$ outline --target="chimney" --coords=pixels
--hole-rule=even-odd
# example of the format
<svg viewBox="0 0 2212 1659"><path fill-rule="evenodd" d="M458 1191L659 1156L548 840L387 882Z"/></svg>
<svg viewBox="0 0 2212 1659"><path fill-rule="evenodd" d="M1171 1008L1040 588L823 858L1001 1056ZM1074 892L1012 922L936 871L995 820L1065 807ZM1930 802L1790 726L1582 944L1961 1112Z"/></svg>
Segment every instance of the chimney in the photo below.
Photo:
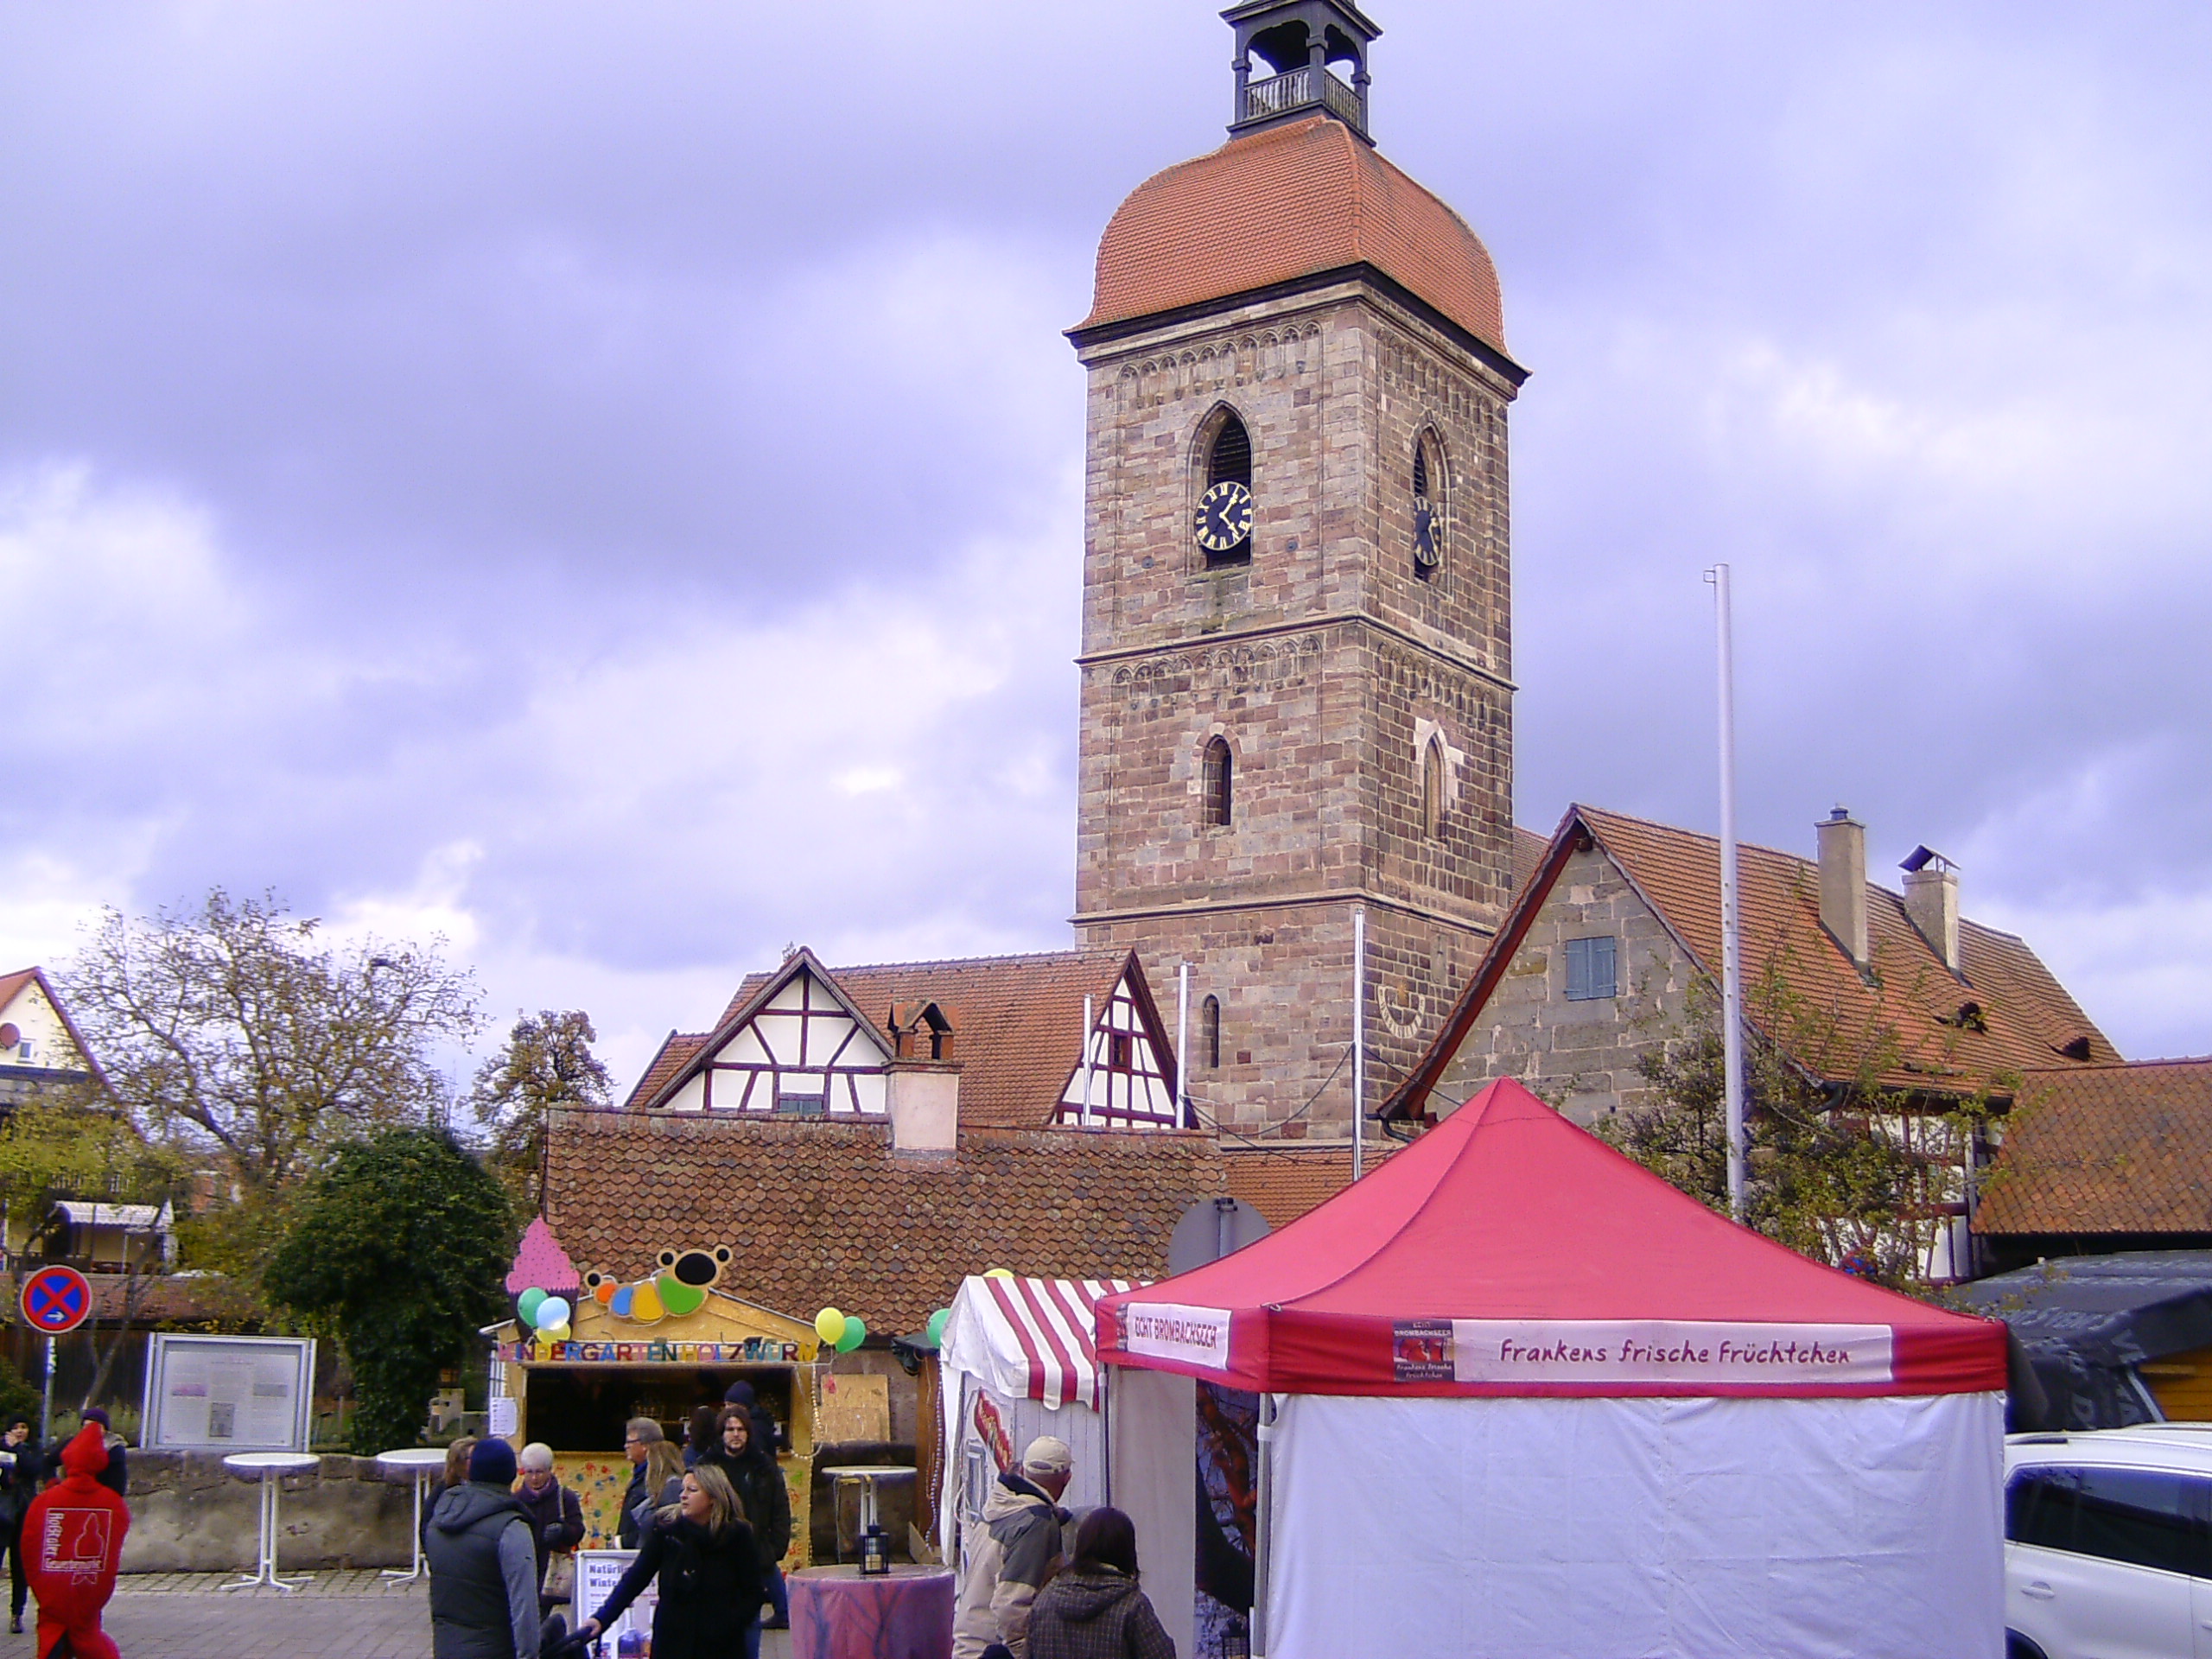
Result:
<svg viewBox="0 0 2212 1659"><path fill-rule="evenodd" d="M1865 830L1840 804L1817 826L1821 921L1858 968L1865 969L1869 960Z"/></svg>
<svg viewBox="0 0 2212 1659"><path fill-rule="evenodd" d="M893 1060L887 1067L887 1101L894 1153L952 1155L957 1149L959 1080L962 1066L959 1062L902 1058Z"/></svg>
<svg viewBox="0 0 2212 1659"><path fill-rule="evenodd" d="M1900 864L1905 874L1905 908L1913 923L1945 967L1955 974L1961 974L1959 886L1958 867L1945 856L1923 845L1918 847Z"/></svg>

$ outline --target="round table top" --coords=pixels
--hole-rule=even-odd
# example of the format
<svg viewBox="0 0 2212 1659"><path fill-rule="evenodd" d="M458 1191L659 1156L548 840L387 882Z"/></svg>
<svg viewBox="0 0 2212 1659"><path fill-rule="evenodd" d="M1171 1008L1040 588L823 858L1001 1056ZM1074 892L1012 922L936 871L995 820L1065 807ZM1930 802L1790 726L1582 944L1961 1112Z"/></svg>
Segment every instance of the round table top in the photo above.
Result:
<svg viewBox="0 0 2212 1659"><path fill-rule="evenodd" d="M288 1472L302 1471L318 1465L321 1459L316 1454L290 1452L252 1452L226 1455L223 1459L226 1467L242 1473Z"/></svg>
<svg viewBox="0 0 2212 1659"><path fill-rule="evenodd" d="M442 1467L448 1456L447 1449L437 1447L410 1447L378 1453L374 1461L384 1466L414 1471L422 1471Z"/></svg>
<svg viewBox="0 0 2212 1659"><path fill-rule="evenodd" d="M845 1465L826 1467L819 1472L834 1478L912 1478L918 1473L913 1467L893 1465Z"/></svg>
<svg viewBox="0 0 2212 1659"><path fill-rule="evenodd" d="M786 1574L791 1579L812 1582L854 1580L873 1582L887 1579L909 1581L925 1579L954 1577L953 1569L947 1567L901 1563L893 1563L888 1573L863 1574L857 1564L832 1565L798 1569Z"/></svg>

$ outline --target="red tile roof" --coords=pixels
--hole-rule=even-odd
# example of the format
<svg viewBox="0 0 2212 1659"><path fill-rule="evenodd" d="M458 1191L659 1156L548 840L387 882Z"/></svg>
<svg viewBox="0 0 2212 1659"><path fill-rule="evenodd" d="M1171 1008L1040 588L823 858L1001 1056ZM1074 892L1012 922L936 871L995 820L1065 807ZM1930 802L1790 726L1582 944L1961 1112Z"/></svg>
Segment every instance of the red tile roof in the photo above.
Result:
<svg viewBox="0 0 2212 1659"><path fill-rule="evenodd" d="M957 1154L934 1158L894 1154L882 1124L736 1119L699 1115L575 1110L561 1113L550 1140L546 1218L581 1268L642 1276L662 1248L727 1243L737 1253L722 1289L802 1319L829 1305L858 1314L880 1336L913 1332L951 1297L962 1276L995 1267L1044 1277L1161 1277L1173 1227L1190 1204L1224 1191L1222 1159L1211 1135L1194 1132L963 1131Z"/></svg>
<svg viewBox="0 0 2212 1659"><path fill-rule="evenodd" d="M1350 1145L1288 1150L1275 1143L1264 1147L1240 1146L1231 1142L1224 1145L1223 1158L1228 1192L1255 1207L1274 1230L1281 1228L1332 1198L1351 1182ZM1363 1151L1363 1169L1369 1173L1399 1147L1400 1142L1389 1141L1370 1144Z"/></svg>
<svg viewBox="0 0 2212 1659"><path fill-rule="evenodd" d="M1050 1123L1068 1082L1083 1055L1084 996L1099 1014L1127 971L1162 1053L1172 1053L1173 1034L1161 1027L1135 955L1115 950L1078 950L1004 957L823 969L889 1046L893 1008L912 1002L936 1001L952 1025L952 1057L961 1062L960 1116L963 1128L1040 1128ZM632 1106L645 1106L673 1084L684 1066L732 1025L772 976L758 973L741 984L711 1035L672 1033L628 1101Z"/></svg>
<svg viewBox="0 0 2212 1659"><path fill-rule="evenodd" d="M2005 1129L2005 1141L1975 1215L1974 1230L1986 1235L2212 1234L2212 1058L2055 1068L2029 1073Z"/></svg>
<svg viewBox="0 0 2212 1659"><path fill-rule="evenodd" d="M1139 186L1112 216L1097 251L1094 308L1077 331L1158 314L1363 263L1375 267L1501 354L1506 351L1499 283L1491 256L1459 215L1336 120L1318 118L1236 138L1213 152L1168 168Z"/></svg>
<svg viewBox="0 0 2212 1659"><path fill-rule="evenodd" d="M1827 1019L1834 1035L1827 1051L1794 1053L1798 1063L1839 1081L1852 1075L1864 1041L1887 1028L1900 1045L1897 1065L1878 1080L1887 1087L1955 1095L1972 1093L2005 1076L2059 1063L2068 1043L2086 1041L2088 1063L2118 1061L2118 1052L2020 938L1961 918L1960 948L1963 980L1947 970L1910 920L1899 894L1867 884L1872 982L1852 964L1820 922L1818 865L1815 860L1745 843L1738 855L1746 982L1771 970ZM1720 949L1719 838L1576 804L1564 817L1535 875L1521 889L1498 933L1422 1059L1381 1109L1386 1116L1405 1116L1410 1103L1426 1101L1487 1001L1568 857L1586 834L1610 856L1706 975L1716 977ZM1966 1003L1976 1005L1984 1030L1959 1018Z"/></svg>

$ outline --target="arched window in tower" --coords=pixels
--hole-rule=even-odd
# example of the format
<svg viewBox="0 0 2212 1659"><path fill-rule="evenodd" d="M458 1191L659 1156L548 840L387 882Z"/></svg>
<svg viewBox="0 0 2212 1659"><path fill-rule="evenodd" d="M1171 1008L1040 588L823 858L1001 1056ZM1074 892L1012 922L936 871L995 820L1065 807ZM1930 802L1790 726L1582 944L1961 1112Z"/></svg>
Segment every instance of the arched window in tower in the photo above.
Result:
<svg viewBox="0 0 2212 1659"><path fill-rule="evenodd" d="M1205 1065L1209 1070L1218 1069L1221 1062L1221 1007L1218 997L1210 995L1205 998L1201 1007L1198 1048Z"/></svg>
<svg viewBox="0 0 2212 1659"><path fill-rule="evenodd" d="M1442 839L1444 832L1446 789L1446 770L1442 743L1440 738L1433 735L1423 747L1421 774L1422 793L1422 820L1425 835L1431 839Z"/></svg>
<svg viewBox="0 0 2212 1659"><path fill-rule="evenodd" d="M1445 499L1446 476L1442 454L1433 432L1424 430L1416 440L1413 455L1412 499L1414 575L1422 580L1431 579L1440 566L1444 552L1446 524Z"/></svg>
<svg viewBox="0 0 2212 1659"><path fill-rule="evenodd" d="M1217 734L1206 744L1203 763L1203 822L1209 826L1228 826L1233 822L1234 760L1227 741Z"/></svg>
<svg viewBox="0 0 2212 1659"><path fill-rule="evenodd" d="M1217 426L1205 444L1205 486L1194 518L1194 534L1209 569L1249 563L1252 551L1251 537L1255 512L1252 490L1252 446L1248 429L1232 410L1222 410Z"/></svg>

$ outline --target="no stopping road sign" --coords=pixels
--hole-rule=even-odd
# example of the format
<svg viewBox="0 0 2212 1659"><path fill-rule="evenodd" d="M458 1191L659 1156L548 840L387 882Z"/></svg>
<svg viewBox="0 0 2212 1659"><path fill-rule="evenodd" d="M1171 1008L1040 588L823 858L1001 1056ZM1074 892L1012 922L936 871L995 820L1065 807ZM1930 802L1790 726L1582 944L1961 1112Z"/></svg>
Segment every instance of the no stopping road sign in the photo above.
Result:
<svg viewBox="0 0 2212 1659"><path fill-rule="evenodd" d="M84 1322L91 1312L92 1289L83 1274L71 1267L54 1265L41 1268L24 1280L19 1296L19 1306L25 1321L33 1328L50 1336L68 1332Z"/></svg>

